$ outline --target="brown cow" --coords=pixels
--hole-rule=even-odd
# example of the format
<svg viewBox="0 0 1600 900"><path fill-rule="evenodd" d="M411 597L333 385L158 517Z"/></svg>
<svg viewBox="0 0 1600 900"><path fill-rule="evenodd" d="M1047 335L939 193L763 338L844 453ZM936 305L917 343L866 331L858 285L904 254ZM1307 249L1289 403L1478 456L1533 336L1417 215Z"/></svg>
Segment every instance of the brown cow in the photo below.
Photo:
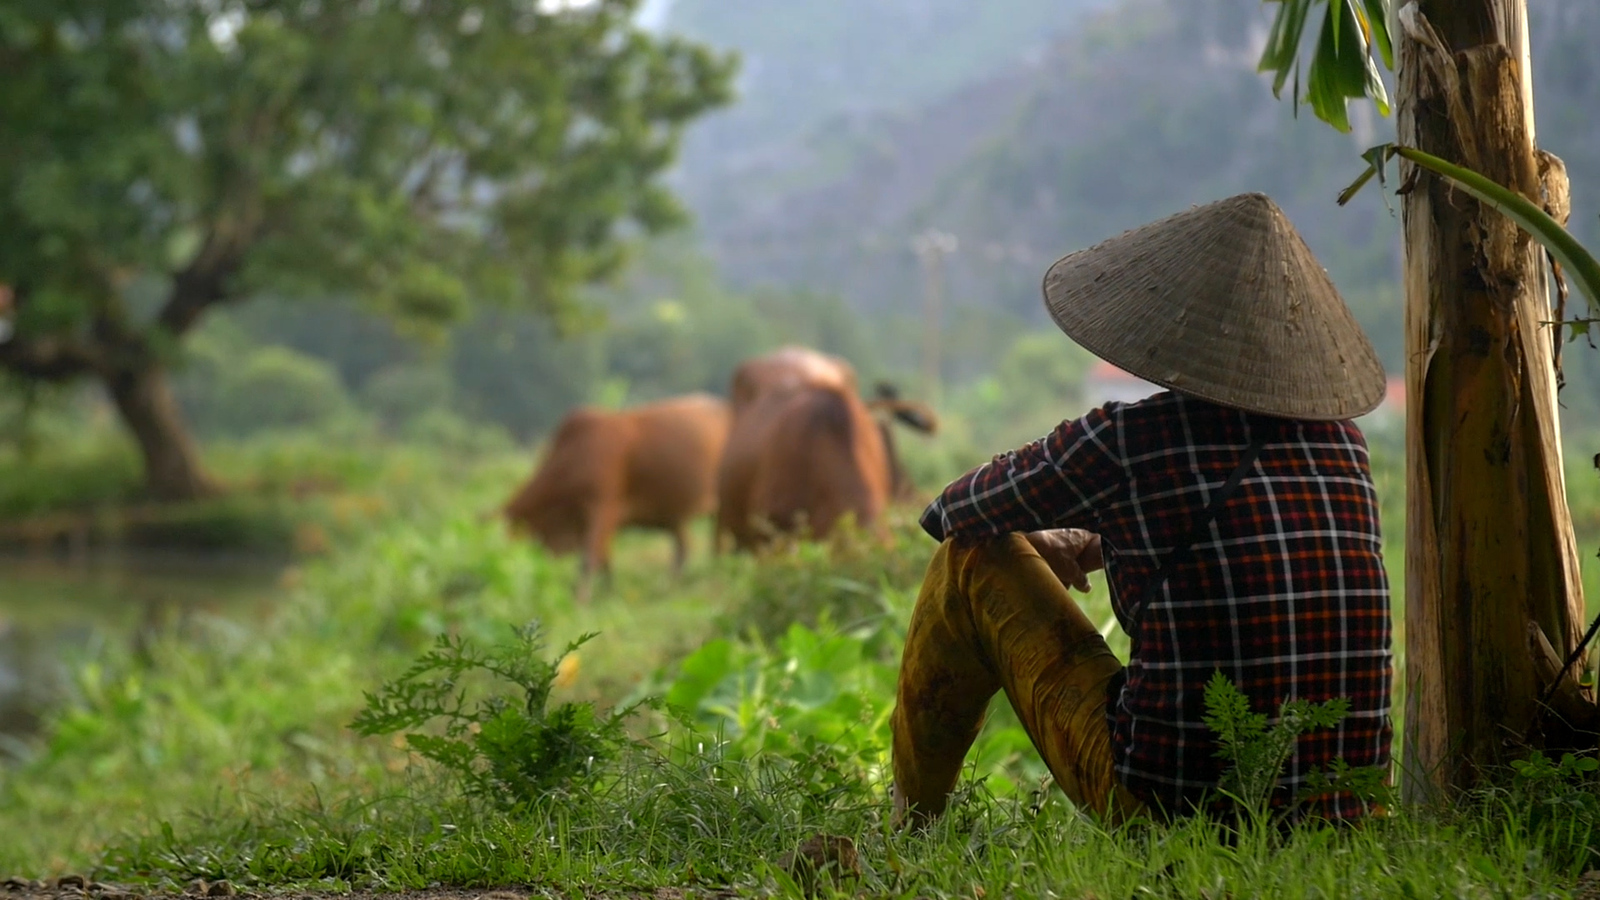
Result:
<svg viewBox="0 0 1600 900"><path fill-rule="evenodd" d="M765 355L746 360L737 367L731 379L730 402L735 420L749 404L763 397L791 393L805 387L835 387L853 394L858 390L854 367L842 358L821 353L804 347L790 345Z"/></svg>
<svg viewBox="0 0 1600 900"><path fill-rule="evenodd" d="M778 533L803 533L822 538L848 513L864 527L876 527L901 477L884 435L883 426L856 394L856 373L845 360L797 347L789 347L745 362L735 371L730 391L734 420L718 477L717 546L726 531L738 549L757 549ZM931 410L882 396L875 404L916 428L932 429Z"/></svg>
<svg viewBox="0 0 1600 900"><path fill-rule="evenodd" d="M674 572L681 571L687 552L686 525L692 518L713 508L715 472L728 435L730 418L727 403L709 394L690 394L615 412L585 407L570 412L560 424L536 473L500 510L515 532L526 532L557 554L582 551L584 568L579 597L586 597L592 574L609 571L611 538L618 528L631 525L668 530L674 539Z"/></svg>

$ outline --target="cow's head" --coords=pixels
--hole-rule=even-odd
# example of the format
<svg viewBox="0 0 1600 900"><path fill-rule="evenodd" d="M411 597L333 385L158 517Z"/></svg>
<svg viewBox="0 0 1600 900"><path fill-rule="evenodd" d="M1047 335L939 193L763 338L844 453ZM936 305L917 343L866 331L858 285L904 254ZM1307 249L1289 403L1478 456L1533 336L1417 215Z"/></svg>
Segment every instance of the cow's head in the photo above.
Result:
<svg viewBox="0 0 1600 900"><path fill-rule="evenodd" d="M512 534L527 536L541 544L553 554L561 555L579 552L583 547L584 523L576 511L564 509L556 505L518 503L514 501L502 510Z"/></svg>

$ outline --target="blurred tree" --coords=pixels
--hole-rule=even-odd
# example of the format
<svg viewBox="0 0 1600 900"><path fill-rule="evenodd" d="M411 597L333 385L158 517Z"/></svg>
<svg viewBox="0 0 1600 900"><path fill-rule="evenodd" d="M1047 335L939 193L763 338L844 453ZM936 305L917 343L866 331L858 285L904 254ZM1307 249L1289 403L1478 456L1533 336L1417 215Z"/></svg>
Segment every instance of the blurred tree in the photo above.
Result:
<svg viewBox="0 0 1600 900"><path fill-rule="evenodd" d="M604 334L591 332L563 340L550 321L490 308L460 326L452 337L447 364L454 383L459 411L476 418L491 420L507 428L516 438L524 440L538 436L553 426L574 405L594 400L595 385L605 377Z"/></svg>
<svg viewBox="0 0 1600 900"><path fill-rule="evenodd" d="M214 308L267 291L293 296L353 295L403 322L424 327L450 320L474 299L571 316L570 288L616 271L629 237L675 225L683 212L657 178L672 160L686 123L729 98L732 61L682 40L648 34L632 24L637 0L553 3L548 0L14 0L0 7L0 252L0 283L14 287L15 331L0 347L0 368L34 380L100 379L143 452L148 492L159 499L191 498L212 490L165 374L183 338ZM137 284L154 282L153 302L141 302Z"/></svg>
<svg viewBox="0 0 1600 900"><path fill-rule="evenodd" d="M441 364L412 364L401 363L376 371L361 387L361 397L367 407L377 414L383 427L391 433L398 433L409 423L431 411L449 408L453 404L455 390L450 372Z"/></svg>
<svg viewBox="0 0 1600 900"><path fill-rule="evenodd" d="M1084 397L1083 380L1095 361L1095 357L1074 342L1064 347L1055 333L1039 332L1018 337L995 370L999 381L1008 388L999 400L1000 412L1014 418L1044 410L1053 410L1059 418L1063 408L1076 415L1103 401L1103 397ZM1050 427L1057 423L1046 421L1045 426Z"/></svg>
<svg viewBox="0 0 1600 900"><path fill-rule="evenodd" d="M202 434L245 435L268 429L317 427L351 412L350 400L336 371L325 362L281 346L248 347L230 357L213 356L198 367L213 373L204 386L206 391L189 404ZM206 347L204 351L217 351L218 347Z"/></svg>
<svg viewBox="0 0 1600 900"><path fill-rule="evenodd" d="M1472 786L1530 746L1565 740L1544 711L1556 677L1544 672L1538 633L1564 658L1578 643L1584 606L1573 525L1566 501L1551 333L1544 323L1552 317L1545 254L1503 213L1407 163L1402 165L1405 257L1405 349L1407 384L1406 727L1405 791L1425 798ZM1347 131L1346 99L1370 96L1388 110L1373 51L1398 68L1399 142L1471 169L1555 211L1566 207L1565 166L1535 146L1526 0L1282 0L1261 61L1262 69L1276 72L1275 91L1298 71L1301 36L1313 5L1327 4L1307 80L1307 100L1321 118ZM1568 695L1587 703L1571 672ZM1398 55L1391 50L1389 28L1397 24Z"/></svg>

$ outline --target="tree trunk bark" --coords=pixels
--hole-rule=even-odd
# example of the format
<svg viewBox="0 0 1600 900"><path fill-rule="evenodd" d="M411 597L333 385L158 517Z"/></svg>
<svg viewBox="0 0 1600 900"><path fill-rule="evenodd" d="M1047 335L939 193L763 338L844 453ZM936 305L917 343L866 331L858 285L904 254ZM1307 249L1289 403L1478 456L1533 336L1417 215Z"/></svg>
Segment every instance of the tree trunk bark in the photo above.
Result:
<svg viewBox="0 0 1600 900"><path fill-rule="evenodd" d="M137 440L144 460L147 491L153 499L168 501L194 500L215 494L215 486L204 472L197 447L184 422L164 369L157 363L147 360L113 370L104 381L122 418Z"/></svg>
<svg viewBox="0 0 1600 900"><path fill-rule="evenodd" d="M1529 646L1529 622L1536 624L1563 659L1577 643L1584 611L1576 545L1566 502L1550 336L1541 321L1551 318L1543 252L1506 217L1409 164L1402 164L1407 356L1407 499L1404 790L1409 800L1441 799L1545 740L1539 701L1546 687ZM1399 141L1476 170L1538 202L1541 198L1533 139L1533 113L1524 0L1399 0Z"/></svg>

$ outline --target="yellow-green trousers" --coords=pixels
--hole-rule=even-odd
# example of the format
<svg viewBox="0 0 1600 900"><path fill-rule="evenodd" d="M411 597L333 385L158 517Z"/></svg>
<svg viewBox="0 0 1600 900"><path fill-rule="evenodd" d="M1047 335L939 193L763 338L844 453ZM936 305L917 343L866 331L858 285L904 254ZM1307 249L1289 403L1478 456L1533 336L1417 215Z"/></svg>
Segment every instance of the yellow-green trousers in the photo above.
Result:
<svg viewBox="0 0 1600 900"><path fill-rule="evenodd" d="M926 819L942 812L993 695L1003 689L1041 757L1070 801L1114 823L1144 812L1144 807L1114 776L1106 714L1106 685L1123 668L1099 633L1024 535L1014 534L981 542L944 541L930 563L910 623L899 676L896 707L891 717L896 818Z"/></svg>

